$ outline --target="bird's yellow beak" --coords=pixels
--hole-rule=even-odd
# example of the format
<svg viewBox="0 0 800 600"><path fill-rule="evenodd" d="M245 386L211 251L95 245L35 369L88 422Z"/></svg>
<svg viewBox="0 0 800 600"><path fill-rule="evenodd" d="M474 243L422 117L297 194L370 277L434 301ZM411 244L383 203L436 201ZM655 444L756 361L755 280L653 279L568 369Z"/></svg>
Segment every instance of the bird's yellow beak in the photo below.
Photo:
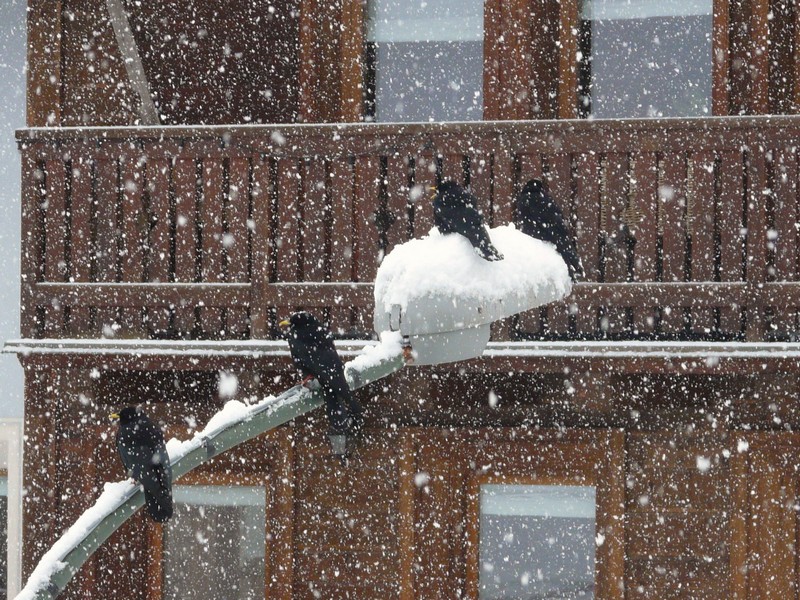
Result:
<svg viewBox="0 0 800 600"><path fill-rule="evenodd" d="M109 418L113 420L118 420L120 417L121 416L117 413L113 413L109 415Z"/></svg>
<svg viewBox="0 0 800 600"><path fill-rule="evenodd" d="M430 196L432 199L436 197L437 191L437 187L434 185L430 185L429 188Z"/></svg>
<svg viewBox="0 0 800 600"><path fill-rule="evenodd" d="M280 328L286 328L290 326L290 321L287 319L280 321L279 324L278 324Z"/></svg>

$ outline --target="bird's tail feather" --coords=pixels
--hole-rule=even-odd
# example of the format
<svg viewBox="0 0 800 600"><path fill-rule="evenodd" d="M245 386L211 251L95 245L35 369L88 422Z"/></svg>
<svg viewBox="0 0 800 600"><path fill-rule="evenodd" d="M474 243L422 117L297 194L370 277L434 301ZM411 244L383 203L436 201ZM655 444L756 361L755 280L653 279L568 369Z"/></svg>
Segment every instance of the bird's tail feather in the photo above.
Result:
<svg viewBox="0 0 800 600"><path fill-rule="evenodd" d="M145 499L148 512L152 519L157 522L162 523L170 519L173 513L173 503L171 495L168 491L164 490L164 493L155 495L145 491Z"/></svg>

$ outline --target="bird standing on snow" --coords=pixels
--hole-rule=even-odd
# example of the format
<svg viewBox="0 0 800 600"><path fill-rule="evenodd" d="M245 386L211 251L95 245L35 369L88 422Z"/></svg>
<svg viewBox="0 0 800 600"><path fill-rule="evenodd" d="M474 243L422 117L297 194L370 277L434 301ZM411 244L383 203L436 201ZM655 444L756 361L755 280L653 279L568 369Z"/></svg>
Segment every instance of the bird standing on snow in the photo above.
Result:
<svg viewBox="0 0 800 600"><path fill-rule="evenodd" d="M136 407L126 407L117 414L110 415L112 419L119 420L119 427L116 438L116 446L121 460L129 475L143 486L147 510L153 520L157 522L166 522L173 514L172 488L172 471L161 429Z"/></svg>
<svg viewBox="0 0 800 600"><path fill-rule="evenodd" d="M359 433L362 426L362 413L360 405L353 397L348 383L345 378L343 364L335 348L329 331L311 314L305 311L292 313L288 320L281 321L279 325L286 333L293 362L306 381L315 378L321 386L326 404L326 410L330 425L329 436L345 436Z"/></svg>
<svg viewBox="0 0 800 600"><path fill-rule="evenodd" d="M551 196L545 191L542 181L538 179L530 179L517 196L514 203L515 222L526 235L550 243L554 245L568 267L570 277L573 282L584 273L582 264L577 252L575 239L569 230L562 212Z"/></svg>
<svg viewBox="0 0 800 600"><path fill-rule="evenodd" d="M434 216L434 223L441 234L457 233L467 238L481 257L488 261L498 261L503 259L503 255L494 247L490 239L481 214L476 207L477 199L456 183L451 181L444 181L436 187L436 194L433 202Z"/></svg>

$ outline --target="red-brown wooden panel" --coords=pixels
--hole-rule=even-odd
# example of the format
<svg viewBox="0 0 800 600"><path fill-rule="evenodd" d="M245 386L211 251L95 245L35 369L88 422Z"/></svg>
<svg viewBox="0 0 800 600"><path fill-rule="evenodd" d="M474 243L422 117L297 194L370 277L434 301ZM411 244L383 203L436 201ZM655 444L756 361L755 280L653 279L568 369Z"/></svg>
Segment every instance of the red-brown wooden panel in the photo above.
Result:
<svg viewBox="0 0 800 600"><path fill-rule="evenodd" d="M145 249L147 232L149 227L148 218L144 203L145 179L144 163L138 160L138 152L121 160L120 169L122 196L122 216L121 225L122 235L121 280L127 283L139 283L144 281L145 265ZM123 330L133 335L143 335L142 308L122 308L121 323ZM100 180L102 162L98 162L98 183ZM101 221L98 217L98 233ZM105 189L107 184L97 189Z"/></svg>
<svg viewBox="0 0 800 600"><path fill-rule="evenodd" d="M302 239L303 255L303 281L325 281L329 266L328 235L328 225L330 209L329 205L335 198L326 199L326 189L327 167L325 159L305 159L302 166L302 187L303 191L302 208L303 217L300 226L300 234Z"/></svg>
<svg viewBox="0 0 800 600"><path fill-rule="evenodd" d="M272 228L274 186L272 178L273 172L271 160L263 157L254 157L252 167L252 216L254 224L252 254L252 286L251 321L251 335L258 339L267 337L270 327L275 324L270 323L272 307L267 305L267 291L272 269L272 256L275 245Z"/></svg>
<svg viewBox="0 0 800 600"><path fill-rule="evenodd" d="M66 251L67 246L66 233L66 166L61 160L51 159L45 162L46 204L44 224L45 236L45 255L44 276L46 281L61 282L66 279L67 256ZM64 307L50 305L45 307L45 337L57 337L64 331Z"/></svg>
<svg viewBox="0 0 800 600"><path fill-rule="evenodd" d="M493 195L491 199L491 222L495 225L508 223L512 221L511 199L513 198L515 190L515 158L508 149L498 144L495 148L493 164ZM515 323L513 318L508 318L493 324L491 329L492 340L509 340Z"/></svg>
<svg viewBox="0 0 800 600"><path fill-rule="evenodd" d="M436 174L437 164L436 157L432 155L420 155L415 159L414 180L414 186L409 194L414 209L413 226L414 237L420 238L427 235L433 226L432 187L436 185Z"/></svg>
<svg viewBox="0 0 800 600"><path fill-rule="evenodd" d="M93 161L90 153L91 149L79 144L75 149L71 163L70 233L71 253L71 267L70 280L78 282L91 282L92 270L92 216L94 200L92 187L93 173ZM71 334L75 337L86 336L91 330L91 307L80 305L71 308L69 326ZM112 206L116 207L116 201Z"/></svg>
<svg viewBox="0 0 800 600"><path fill-rule="evenodd" d="M375 216L380 205L381 183L380 162L377 157L364 157L358 156L356 160L355 169L355 180L354 231L354 243L355 277L356 281L370 282L374 281L377 272L380 249L380 238L378 228L375 222Z"/></svg>
<svg viewBox="0 0 800 600"><path fill-rule="evenodd" d="M441 160L442 164L442 171L441 176L442 180L448 180L453 181L460 185L464 185L465 181L464 163L464 159L463 155L455 153L448 153L443 155Z"/></svg>
<svg viewBox="0 0 800 600"><path fill-rule="evenodd" d="M354 168L349 157L341 157L331 162L331 188L330 193L331 201L331 267L330 280L336 282L352 281L354 270L353 258L354 250L353 236L354 232ZM351 330L353 313L352 307L341 304L330 306L330 329L338 334Z"/></svg>
<svg viewBox="0 0 800 600"><path fill-rule="evenodd" d="M542 162L540 154L522 154L517 156L517 164L519 171L519 180L515 190L519 192L526 182L533 178L542 178ZM515 321L514 327L520 334L527 335L537 335L542 333L543 324L543 318L547 313L547 309L537 308L520 314Z"/></svg>
<svg viewBox="0 0 800 600"><path fill-rule="evenodd" d="M290 158L282 158L277 160L276 204L277 220L276 245L276 281L298 281L298 266L299 256L297 251L299 238L300 208L298 204L299 184L299 174L297 161Z"/></svg>
<svg viewBox="0 0 800 600"><path fill-rule="evenodd" d="M173 185L175 197L175 281L181 283L190 283L198 281L198 247L197 212L198 190L197 163L195 157L188 155L181 155L176 159L173 171ZM190 305L181 305L175 308L174 323L175 330L184 335L193 331L196 326L196 314L195 307Z"/></svg>
<svg viewBox="0 0 800 600"><path fill-rule="evenodd" d="M201 280L206 283L224 282L224 265L225 257L223 241L224 231L224 201L226 192L224 160L218 156L204 158L202 162L201 178L202 182L202 195L200 215L201 235ZM208 334L220 333L224 328L223 309L214 307L204 307L200 309L201 328Z"/></svg>
<svg viewBox="0 0 800 600"><path fill-rule="evenodd" d="M768 241L767 200L769 193L768 189L766 156L764 152L754 151L748 158L746 170L748 191L747 206L747 232L745 237L746 249L746 278L748 282L758 285L763 283L767 280L768 270L767 254L768 250ZM753 340L761 339L765 331L766 323L764 307L748 307L747 316L747 340Z"/></svg>
<svg viewBox="0 0 800 600"><path fill-rule="evenodd" d="M798 166L796 152L791 148L780 148L774 152L772 166L772 187L774 216L771 241L774 249L774 272L771 279L777 281L798 281L798 232L795 224L800 220L798 213L797 192ZM797 330L797 308L783 305L780 298L775 298L774 311L772 326L777 334L782 337Z"/></svg>
<svg viewBox="0 0 800 600"><path fill-rule="evenodd" d="M353 231L355 272L355 281L370 283L375 280L380 254L380 234L376 221L376 216L381 200L381 167L379 157L356 157L355 168L355 186ZM357 309L355 315L357 329L363 331L372 331L372 311Z"/></svg>
<svg viewBox="0 0 800 600"><path fill-rule="evenodd" d="M43 200L46 200L44 168L31 149L25 147L22 152L22 171L21 192L22 196L21 213L21 229L24 233L21 240L20 270L22 277L20 293L21 308L20 323L20 334L25 337L33 338L41 336L38 309L32 297L32 287L43 279L44 261L42 242L44 238Z"/></svg>
<svg viewBox="0 0 800 600"><path fill-rule="evenodd" d="M572 200L571 179L571 163L569 154L555 154L546 156L546 173L544 177L550 193L557 204L561 209L571 232L574 232L574 209ZM565 302L553 304L545 308L547 321L547 330L551 335L562 336L568 334L570 326L570 312L572 304L569 298ZM526 178L521 183L527 182Z"/></svg>
<svg viewBox="0 0 800 600"><path fill-rule="evenodd" d="M575 157L576 197L576 235L578 251L581 258L585 273L585 281L590 282L600 281L600 257L598 241L599 237L599 167L597 155L593 153L580 154ZM578 331L588 334L594 333L597 328L597 307L578 306L576 318Z"/></svg>
<svg viewBox="0 0 800 600"><path fill-rule="evenodd" d="M394 246L408 240L410 225L410 209L409 196L410 192L409 161L408 157L399 155L387 156L386 208L387 212L386 239L386 253L390 253Z"/></svg>
<svg viewBox="0 0 800 600"><path fill-rule="evenodd" d="M601 188L601 230L604 242L603 255L604 281L609 282L623 282L628 280L628 237L625 219L625 214L628 202L629 184L629 156L625 153L613 152L607 154L603 160L603 178ZM603 320L602 325L607 333L619 335L629 329L628 312L626 308L608 308L603 311Z"/></svg>
<svg viewBox="0 0 800 600"><path fill-rule="evenodd" d="M744 274L743 265L743 240L742 235L743 225L742 218L744 207L744 171L742 155L737 151L725 151L720 153L720 160L718 177L717 226L719 233L720 262L719 266L720 280L732 282L743 281ZM723 306L720 310L720 328L722 332L738 334L741 330L742 306Z"/></svg>
<svg viewBox="0 0 800 600"><path fill-rule="evenodd" d="M684 281L687 251L686 207L686 183L687 168L686 155L681 153L665 153L662 158L659 188L659 228L662 238L662 281L669 282ZM668 334L678 333L684 330L684 309L679 306L662 307L661 320L661 331Z"/></svg>
<svg viewBox="0 0 800 600"><path fill-rule="evenodd" d="M172 258L171 245L170 196L171 165L169 158L154 153L147 160L146 169L147 187L149 194L150 231L147 256L147 278L150 283L164 283L170 281L170 263ZM147 307L148 327L156 336L165 334L171 327L171 311L166 307Z"/></svg>
<svg viewBox="0 0 800 600"><path fill-rule="evenodd" d="M634 240L633 271L632 275L634 282L655 281L657 274L658 232L657 228L658 218L658 171L657 154L638 152L631 157L631 182L630 233ZM636 306L633 312L633 327L635 332L646 335L654 331L656 323L656 308Z"/></svg>
<svg viewBox="0 0 800 600"><path fill-rule="evenodd" d="M248 157L234 156L229 159L229 185L225 206L225 232L223 236L223 245L227 258L225 269L225 280L230 283L249 283L248 265L250 253L250 161ZM226 312L226 330L237 338L246 335L249 325L249 316L246 308L228 308Z"/></svg>
<svg viewBox="0 0 800 600"><path fill-rule="evenodd" d="M688 230L692 243L690 273L692 281L710 282L714 280L715 251L714 230L714 181L715 155L713 151L701 151L690 154L688 168L687 202ZM696 334L710 335L715 327L715 308L696 308L691 310L690 316L692 329Z"/></svg>

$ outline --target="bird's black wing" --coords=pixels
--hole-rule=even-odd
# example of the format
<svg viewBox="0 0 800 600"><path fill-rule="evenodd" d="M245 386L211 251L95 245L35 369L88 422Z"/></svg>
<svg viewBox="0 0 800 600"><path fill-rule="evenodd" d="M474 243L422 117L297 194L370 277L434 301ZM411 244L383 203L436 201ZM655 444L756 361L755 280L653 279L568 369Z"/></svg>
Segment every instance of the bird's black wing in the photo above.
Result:
<svg viewBox="0 0 800 600"><path fill-rule="evenodd" d="M172 516L172 472L162 433L155 424L145 417L141 417L135 421L121 425L117 437L117 449L122 462L129 474L143 486L148 512L155 521L164 522Z"/></svg>
<svg viewBox="0 0 800 600"><path fill-rule="evenodd" d="M345 377L343 364L330 337L319 330L305 331L292 331L289 340L290 351L295 365L304 375L311 375L319 382L326 402L326 410L332 429L338 432L345 432L353 427L360 428L361 416L361 407L353 397Z"/></svg>
<svg viewBox="0 0 800 600"><path fill-rule="evenodd" d="M575 239L568 227L562 211L553 198L542 189L532 189L527 185L518 195L515 202L518 223L522 232L530 236L553 244L567 266L570 276L573 281L584 273L582 263L578 254Z"/></svg>
<svg viewBox="0 0 800 600"><path fill-rule="evenodd" d="M468 239L480 256L486 260L493 261L502 260L502 256L494 246L484 225L483 218L479 211L472 206L468 205L453 206L443 203L438 198L434 203L434 211L435 223L440 232L444 234L451 233L457 233Z"/></svg>

